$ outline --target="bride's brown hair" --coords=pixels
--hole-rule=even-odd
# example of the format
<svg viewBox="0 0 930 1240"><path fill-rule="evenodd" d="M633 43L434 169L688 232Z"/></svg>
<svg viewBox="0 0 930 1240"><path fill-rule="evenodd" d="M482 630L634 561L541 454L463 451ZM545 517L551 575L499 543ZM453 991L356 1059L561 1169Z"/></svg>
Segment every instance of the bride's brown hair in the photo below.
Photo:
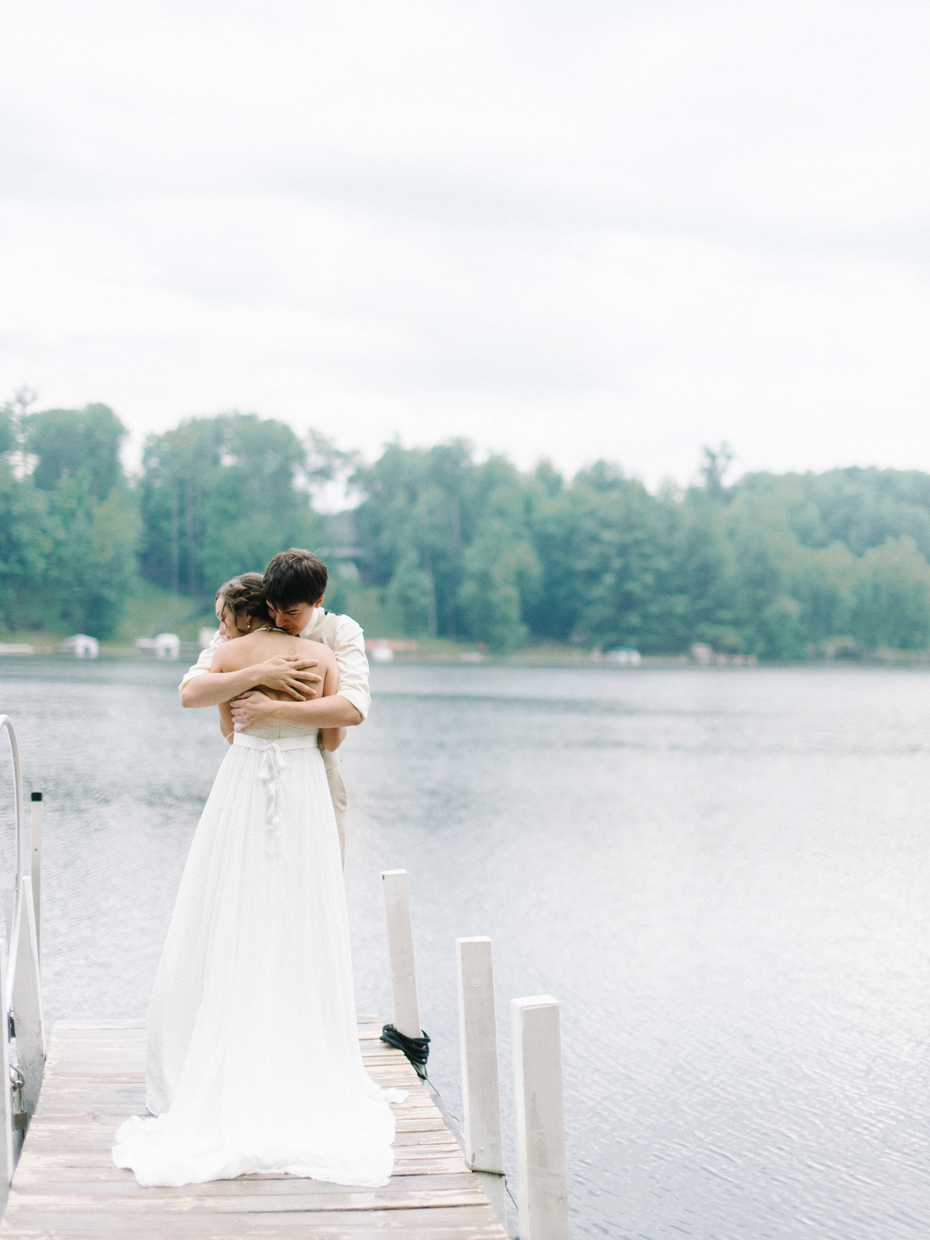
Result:
<svg viewBox="0 0 930 1240"><path fill-rule="evenodd" d="M231 579L219 587L216 596L218 600L221 596L236 618L243 612L252 617L264 621L271 622L264 591L264 579L262 573L248 572Z"/></svg>

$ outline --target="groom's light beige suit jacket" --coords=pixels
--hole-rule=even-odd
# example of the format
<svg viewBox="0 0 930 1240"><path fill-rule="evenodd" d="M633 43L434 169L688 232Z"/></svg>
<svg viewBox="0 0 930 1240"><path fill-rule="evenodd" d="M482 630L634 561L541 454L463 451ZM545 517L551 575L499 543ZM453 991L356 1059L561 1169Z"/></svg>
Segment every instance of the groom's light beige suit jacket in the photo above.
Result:
<svg viewBox="0 0 930 1240"><path fill-rule="evenodd" d="M363 630L351 617L326 611L322 608L315 608L310 624L299 634L303 638L320 642L334 650L339 671L339 684L338 693L353 705L365 720L370 708L369 667L365 650ZM343 863L345 858L346 814L347 805L345 788L340 769L340 756L338 751L332 753L321 748L338 829ZM196 676L210 671L215 650L227 640L217 633L210 645L202 651L197 663L190 668L181 681L180 689Z"/></svg>

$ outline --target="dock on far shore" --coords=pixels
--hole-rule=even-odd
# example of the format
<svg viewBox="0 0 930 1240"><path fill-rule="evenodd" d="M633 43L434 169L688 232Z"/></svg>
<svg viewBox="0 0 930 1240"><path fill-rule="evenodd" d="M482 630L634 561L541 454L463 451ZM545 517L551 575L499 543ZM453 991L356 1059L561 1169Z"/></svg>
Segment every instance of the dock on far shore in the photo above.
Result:
<svg viewBox="0 0 930 1240"><path fill-rule="evenodd" d="M297 1239L360 1240L389 1233L417 1240L506 1240L507 1235L427 1087L401 1052L380 1041L381 1026L371 1017L359 1017L359 1039L367 1072L380 1086L406 1089L406 1100L394 1106L397 1122L394 1171L387 1187L352 1188L286 1175L251 1175L176 1188L139 1186L131 1172L114 1167L110 1153L118 1123L132 1114L144 1115L144 1021L59 1021L55 1026L38 1104L11 1185L8 1203L0 1227L0 1240L66 1240L95 1237L171 1240Z"/></svg>

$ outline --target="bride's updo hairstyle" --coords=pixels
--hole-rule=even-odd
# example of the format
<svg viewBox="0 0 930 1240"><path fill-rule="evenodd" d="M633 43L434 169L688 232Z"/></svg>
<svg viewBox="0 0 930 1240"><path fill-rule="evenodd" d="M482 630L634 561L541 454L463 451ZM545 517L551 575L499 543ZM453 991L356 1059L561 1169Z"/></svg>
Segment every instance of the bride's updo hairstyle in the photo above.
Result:
<svg viewBox="0 0 930 1240"><path fill-rule="evenodd" d="M271 623L264 591L264 579L262 574L255 572L247 572L231 579L222 585L217 592L216 599L223 598L224 606L228 606L236 620L237 628L239 615L244 614L263 622Z"/></svg>
<svg viewBox="0 0 930 1240"><path fill-rule="evenodd" d="M309 550L291 548L274 556L267 566L264 577L264 592L268 604L283 611L301 604L315 605L325 592L328 579L327 569L320 559Z"/></svg>

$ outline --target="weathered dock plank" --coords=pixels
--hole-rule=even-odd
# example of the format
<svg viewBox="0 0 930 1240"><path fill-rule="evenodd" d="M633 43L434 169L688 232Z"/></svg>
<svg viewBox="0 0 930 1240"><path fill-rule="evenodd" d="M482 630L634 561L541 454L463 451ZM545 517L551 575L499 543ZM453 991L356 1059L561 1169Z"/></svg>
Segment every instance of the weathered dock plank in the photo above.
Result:
<svg viewBox="0 0 930 1240"><path fill-rule="evenodd" d="M114 1167L110 1154L116 1125L129 1114L145 1114L143 1065L145 1029L143 1021L58 1022L54 1032L40 1098L11 1187L8 1205L0 1227L0 1240L60 1240L131 1235L139 1240L225 1240L310 1237L314 1240L360 1240L392 1234L418 1240L506 1240L506 1235L427 1088L399 1052L379 1041L380 1027L364 1018L358 1030L367 1071L381 1085L407 1089L406 1101L396 1105L395 1171L388 1185L375 1189L351 1188L288 1176L251 1176L177 1188L141 1188L130 1173Z"/></svg>

